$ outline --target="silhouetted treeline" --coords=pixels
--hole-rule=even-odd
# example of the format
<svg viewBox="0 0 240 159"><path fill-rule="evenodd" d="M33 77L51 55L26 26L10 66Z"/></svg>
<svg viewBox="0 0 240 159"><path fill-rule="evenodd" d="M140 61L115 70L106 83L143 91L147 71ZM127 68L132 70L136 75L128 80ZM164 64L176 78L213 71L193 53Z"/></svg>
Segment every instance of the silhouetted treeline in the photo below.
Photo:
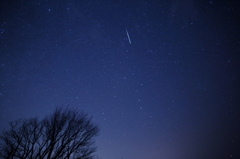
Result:
<svg viewBox="0 0 240 159"><path fill-rule="evenodd" d="M16 121L10 122L10 129L2 133L0 137L1 142L0 149L0 158L9 159L15 158L24 159L91 159L93 153L96 149L93 138L98 135L99 129L97 125L93 123L86 113L81 113L75 110L71 109L56 108L56 109L52 115L47 116L41 120L37 118L25 119L21 119Z"/></svg>

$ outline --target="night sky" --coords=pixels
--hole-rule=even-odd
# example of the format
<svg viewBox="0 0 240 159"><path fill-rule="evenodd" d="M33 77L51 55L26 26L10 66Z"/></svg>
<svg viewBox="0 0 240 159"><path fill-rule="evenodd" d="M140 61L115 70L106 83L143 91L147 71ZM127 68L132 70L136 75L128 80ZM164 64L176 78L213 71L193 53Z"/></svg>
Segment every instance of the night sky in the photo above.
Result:
<svg viewBox="0 0 240 159"><path fill-rule="evenodd" d="M98 147L95 155L103 159L233 159L240 158L240 22L240 1L170 0L43 0L1 0L0 6L0 131L7 129L7 122L21 118L42 117L51 113L58 106L77 108L80 111L86 111L101 128L100 134L95 140Z"/></svg>

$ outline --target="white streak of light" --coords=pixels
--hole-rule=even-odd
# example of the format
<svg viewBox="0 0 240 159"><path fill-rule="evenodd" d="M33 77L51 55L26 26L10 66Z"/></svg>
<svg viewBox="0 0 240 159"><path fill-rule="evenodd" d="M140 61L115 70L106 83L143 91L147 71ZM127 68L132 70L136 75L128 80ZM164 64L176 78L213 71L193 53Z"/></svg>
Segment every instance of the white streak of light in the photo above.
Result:
<svg viewBox="0 0 240 159"><path fill-rule="evenodd" d="M127 28L126 31L127 35L130 45L131 43L131 42L129 34Z"/></svg>

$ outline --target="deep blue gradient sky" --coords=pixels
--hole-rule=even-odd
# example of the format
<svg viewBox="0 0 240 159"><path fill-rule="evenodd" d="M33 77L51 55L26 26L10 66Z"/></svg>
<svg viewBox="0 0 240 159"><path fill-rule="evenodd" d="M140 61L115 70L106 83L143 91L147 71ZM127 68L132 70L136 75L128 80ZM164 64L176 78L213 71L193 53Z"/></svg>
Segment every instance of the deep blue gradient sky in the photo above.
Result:
<svg viewBox="0 0 240 159"><path fill-rule="evenodd" d="M240 4L236 1L173 0L130 0L31 0L17 0L13 1L3 0L0 4L0 119L0 131L7 127L8 122L19 118L42 117L51 113L58 106L70 106L89 113L102 130L96 140L97 149L96 155L103 159L215 159L240 158L240 49L240 33L239 29L240 11ZM131 43L128 42L127 29Z"/></svg>

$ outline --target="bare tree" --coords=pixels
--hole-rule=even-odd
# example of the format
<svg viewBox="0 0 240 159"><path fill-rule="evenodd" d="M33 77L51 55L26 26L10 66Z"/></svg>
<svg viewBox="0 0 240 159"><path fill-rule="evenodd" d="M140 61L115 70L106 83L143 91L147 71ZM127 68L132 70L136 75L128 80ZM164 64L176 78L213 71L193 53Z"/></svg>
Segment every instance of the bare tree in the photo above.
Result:
<svg viewBox="0 0 240 159"><path fill-rule="evenodd" d="M96 149L93 138L98 135L99 129L97 125L93 124L91 118L90 119L86 113L80 113L77 111L72 109L68 109L56 108L53 114L45 117L44 119L40 120L37 118L28 119L24 120L23 119L15 121L10 123L10 130L4 131L0 137L1 142L0 149L0 158L9 159L17 159L15 158L24 159L91 159L93 153Z"/></svg>

